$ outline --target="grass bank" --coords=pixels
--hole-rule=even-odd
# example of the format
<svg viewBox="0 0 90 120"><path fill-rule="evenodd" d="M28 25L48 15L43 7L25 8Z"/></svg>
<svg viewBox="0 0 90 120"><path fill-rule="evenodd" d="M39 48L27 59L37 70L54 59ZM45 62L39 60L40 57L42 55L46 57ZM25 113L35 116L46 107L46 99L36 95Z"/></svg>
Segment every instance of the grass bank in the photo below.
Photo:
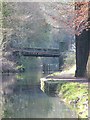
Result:
<svg viewBox="0 0 90 120"><path fill-rule="evenodd" d="M82 83L74 82L76 83L72 82L67 83L59 84L57 88L57 92L62 100L66 103L64 104L67 104L70 108L75 110L79 117L80 118L87 118L88 116L88 102L90 99L90 95L87 93L89 92L88 87L88 83ZM50 76L52 81L52 78L60 78L58 77L63 78L76 78L74 77L75 73L75 65L70 68L68 68L64 70L61 72L56 72L50 75L47 76L50 78Z"/></svg>
<svg viewBox="0 0 90 120"><path fill-rule="evenodd" d="M79 117L80 118L87 118L88 116L88 84L74 83L67 83L63 84L62 86L60 85L58 85L57 90L61 99L67 104L70 108L75 110Z"/></svg>

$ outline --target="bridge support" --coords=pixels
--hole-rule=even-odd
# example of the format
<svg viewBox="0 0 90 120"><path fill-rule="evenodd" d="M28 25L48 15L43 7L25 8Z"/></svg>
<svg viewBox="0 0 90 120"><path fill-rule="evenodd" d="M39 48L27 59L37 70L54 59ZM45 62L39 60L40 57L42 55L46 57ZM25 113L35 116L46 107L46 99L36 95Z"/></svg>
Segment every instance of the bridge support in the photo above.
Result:
<svg viewBox="0 0 90 120"><path fill-rule="evenodd" d="M63 63L63 54L65 47L65 42L61 41L63 42L59 42L59 53L61 53L59 57L59 70L61 70L61 67Z"/></svg>

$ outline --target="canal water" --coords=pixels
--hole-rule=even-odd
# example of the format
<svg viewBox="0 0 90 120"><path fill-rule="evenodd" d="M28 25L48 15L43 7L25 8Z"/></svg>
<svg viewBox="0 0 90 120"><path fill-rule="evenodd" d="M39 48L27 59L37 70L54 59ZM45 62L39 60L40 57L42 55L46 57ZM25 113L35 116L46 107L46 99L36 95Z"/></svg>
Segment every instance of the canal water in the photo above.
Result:
<svg viewBox="0 0 90 120"><path fill-rule="evenodd" d="M12 74L6 75L8 74L3 74L3 87L5 100L4 109L4 113L6 118L77 118L77 116L75 112L70 110L60 99L59 97L53 96L49 96L40 90L40 78L43 77L43 74L41 73L42 72L37 70L35 71L36 70L20 74Z"/></svg>

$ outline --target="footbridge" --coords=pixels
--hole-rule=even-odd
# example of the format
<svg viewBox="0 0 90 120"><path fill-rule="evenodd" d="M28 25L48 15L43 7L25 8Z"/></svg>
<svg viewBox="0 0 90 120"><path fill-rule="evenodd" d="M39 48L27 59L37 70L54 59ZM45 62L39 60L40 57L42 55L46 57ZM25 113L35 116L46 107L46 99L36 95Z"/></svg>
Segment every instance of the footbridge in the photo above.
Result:
<svg viewBox="0 0 90 120"><path fill-rule="evenodd" d="M60 57L60 49L53 49L39 48L16 48L18 49L14 49L12 50L14 55L20 55L27 56L40 57Z"/></svg>

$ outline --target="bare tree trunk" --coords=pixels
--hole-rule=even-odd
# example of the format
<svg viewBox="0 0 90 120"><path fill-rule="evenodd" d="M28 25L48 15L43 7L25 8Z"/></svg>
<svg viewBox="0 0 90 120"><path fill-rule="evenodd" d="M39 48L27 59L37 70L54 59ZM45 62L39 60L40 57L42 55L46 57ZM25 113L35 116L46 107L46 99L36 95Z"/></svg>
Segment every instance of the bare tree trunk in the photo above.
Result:
<svg viewBox="0 0 90 120"><path fill-rule="evenodd" d="M85 77L86 75L86 68L89 55L90 45L90 38L89 40L90 36L90 30L88 31L84 30L80 36L77 36L76 34L76 71L75 76L78 77Z"/></svg>

